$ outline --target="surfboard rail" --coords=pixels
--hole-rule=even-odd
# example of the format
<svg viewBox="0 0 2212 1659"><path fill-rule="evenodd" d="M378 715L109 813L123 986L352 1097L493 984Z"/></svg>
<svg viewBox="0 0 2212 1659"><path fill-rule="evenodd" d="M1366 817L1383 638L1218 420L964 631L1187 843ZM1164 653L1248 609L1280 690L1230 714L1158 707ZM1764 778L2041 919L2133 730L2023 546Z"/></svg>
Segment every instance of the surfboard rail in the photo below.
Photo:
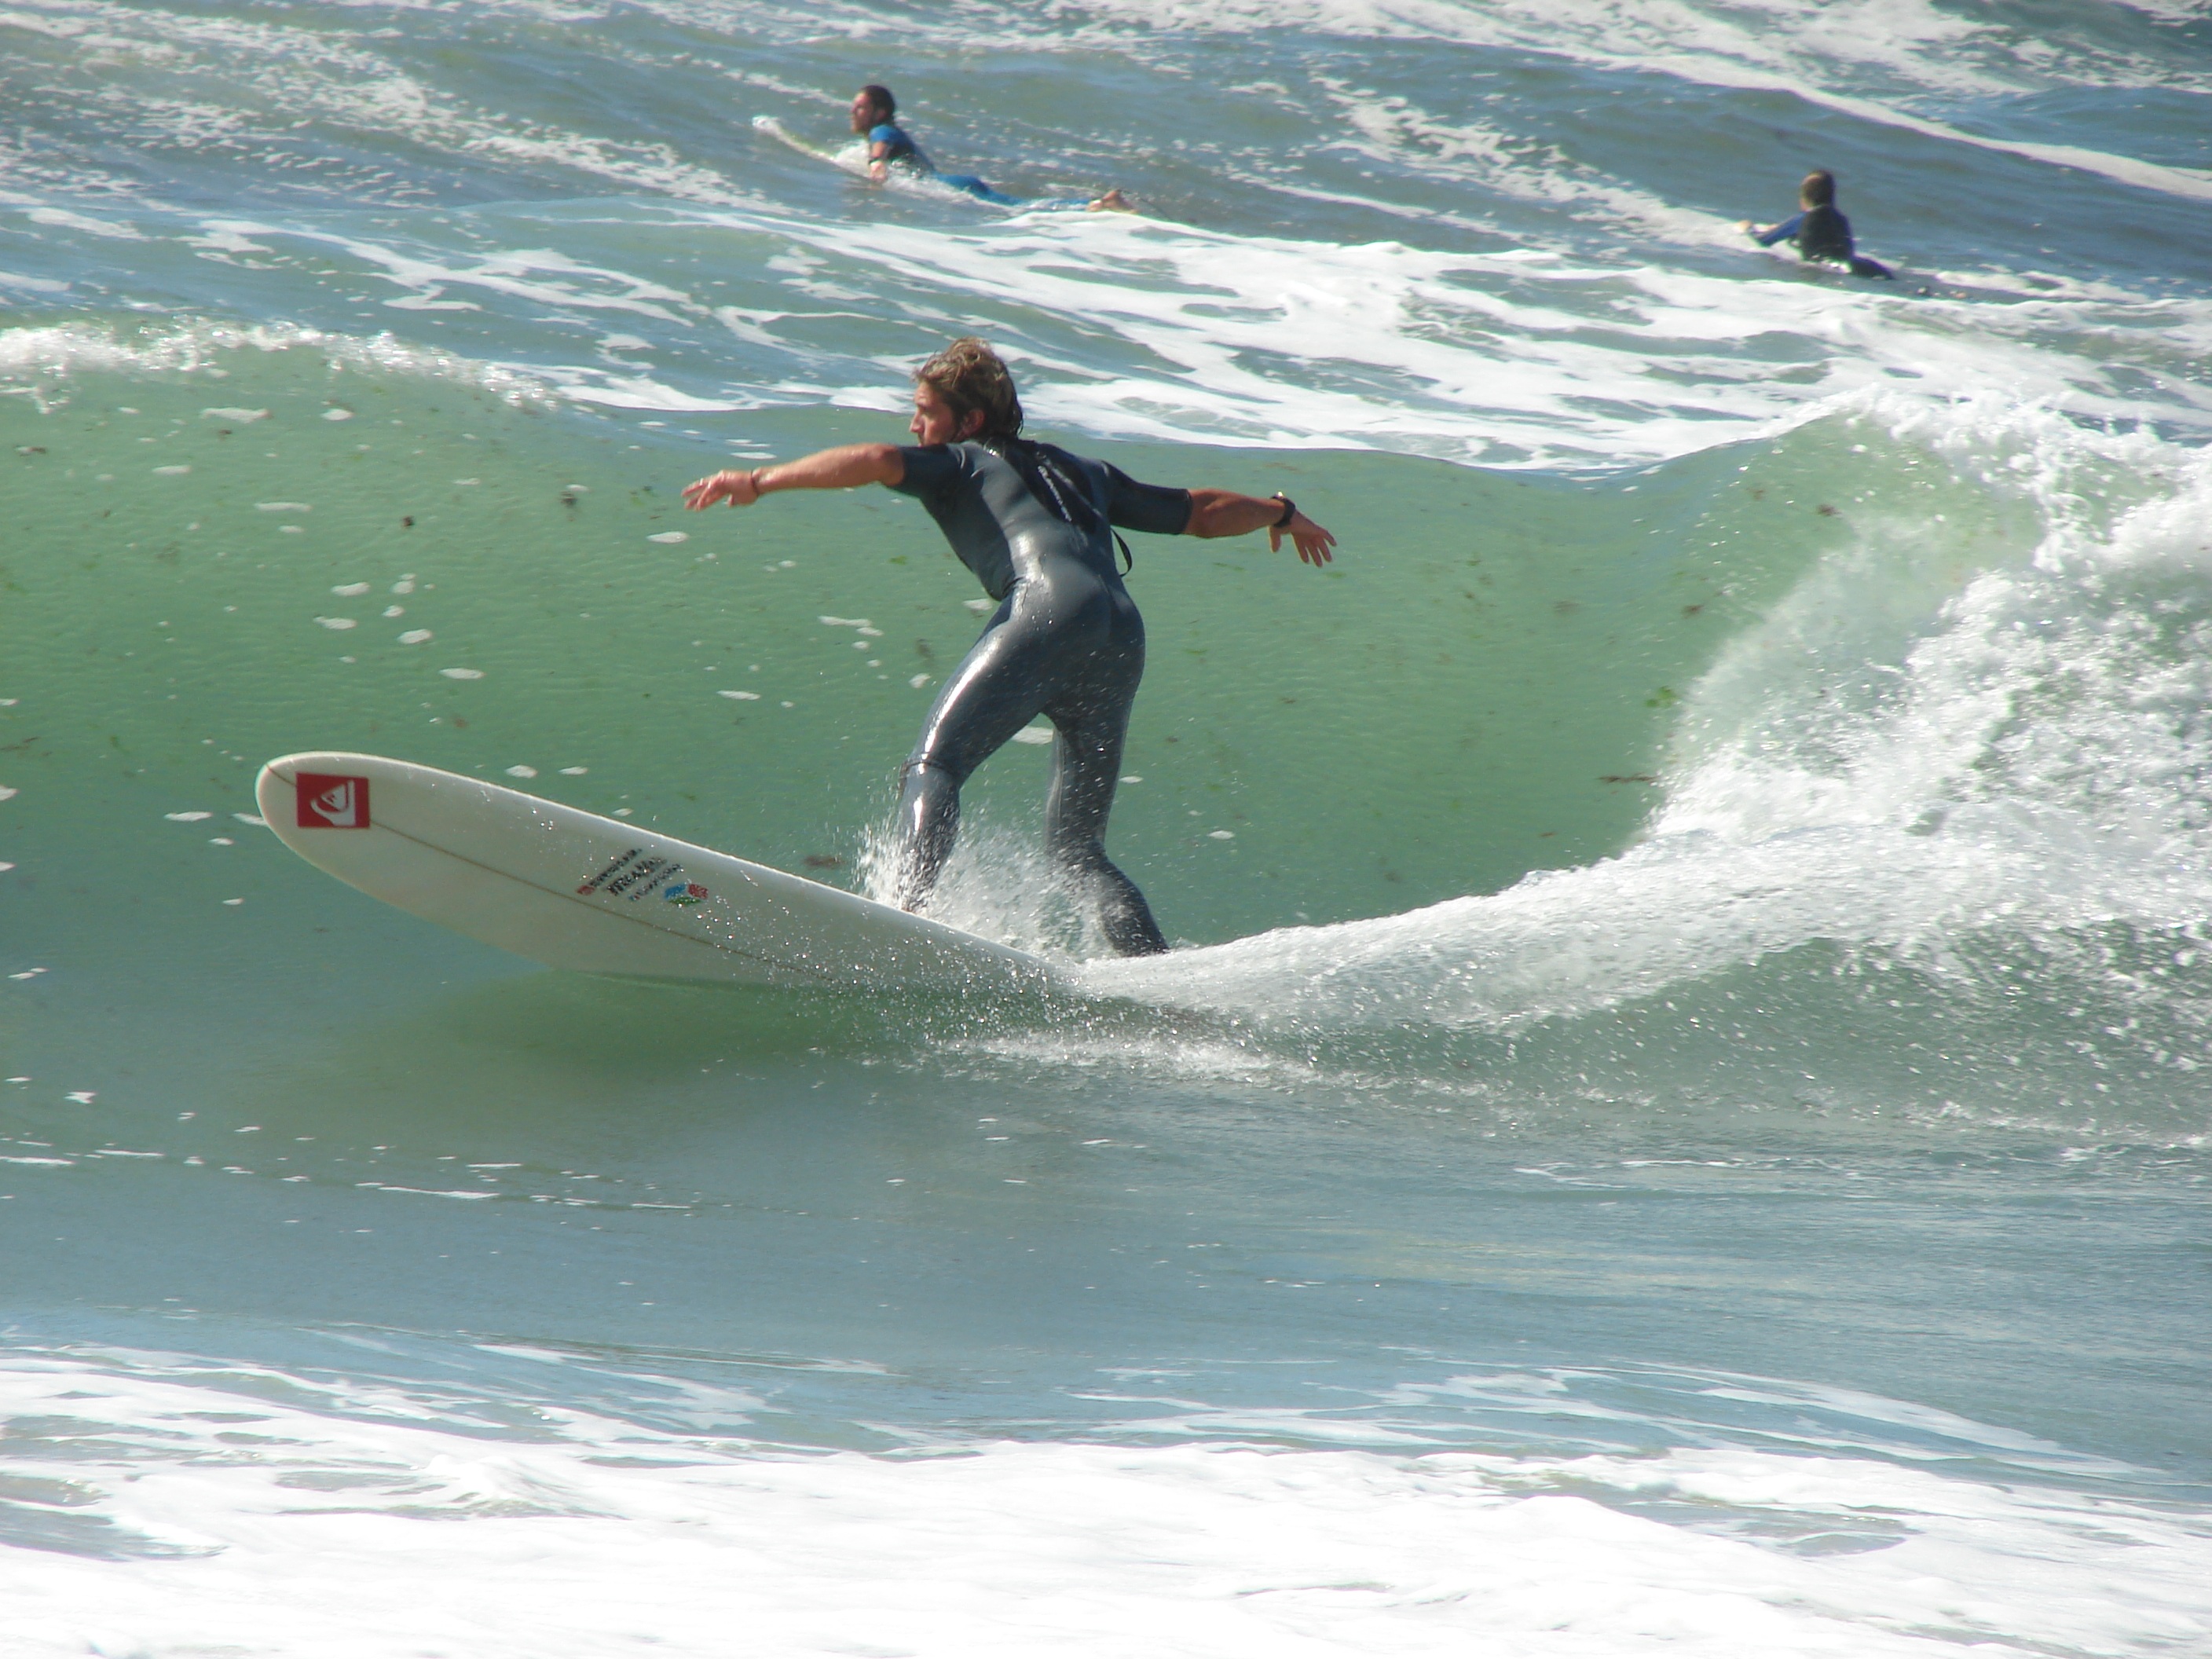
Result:
<svg viewBox="0 0 2212 1659"><path fill-rule="evenodd" d="M347 751L302 751L269 761L256 781L260 814L283 842L309 863L368 895L469 937L555 968L594 975L838 990L893 988L1044 985L1053 972L1042 957L818 882L489 781L398 759Z"/></svg>

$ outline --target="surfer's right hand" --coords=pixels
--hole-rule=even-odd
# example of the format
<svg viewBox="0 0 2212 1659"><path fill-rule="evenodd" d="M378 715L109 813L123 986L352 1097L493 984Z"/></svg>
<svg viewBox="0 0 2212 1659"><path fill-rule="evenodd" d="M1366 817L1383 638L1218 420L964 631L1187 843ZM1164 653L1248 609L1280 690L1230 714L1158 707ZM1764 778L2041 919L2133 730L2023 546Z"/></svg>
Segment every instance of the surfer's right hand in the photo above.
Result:
<svg viewBox="0 0 2212 1659"><path fill-rule="evenodd" d="M723 470L684 487L683 496L687 507L696 512L725 502L732 506L748 506L757 501L761 495L757 477L757 469L748 471Z"/></svg>

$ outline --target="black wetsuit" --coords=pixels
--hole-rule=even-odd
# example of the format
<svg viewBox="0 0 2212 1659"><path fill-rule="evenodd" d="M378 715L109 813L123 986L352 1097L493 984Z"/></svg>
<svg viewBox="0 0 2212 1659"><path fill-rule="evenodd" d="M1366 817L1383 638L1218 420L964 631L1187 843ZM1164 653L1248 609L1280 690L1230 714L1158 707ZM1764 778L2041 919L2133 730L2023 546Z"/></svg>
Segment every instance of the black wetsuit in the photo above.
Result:
<svg viewBox="0 0 2212 1659"><path fill-rule="evenodd" d="M1891 277L1894 274L1881 263L1856 256L1854 240L1848 219L1831 204L1819 204L1805 210L1793 217L1754 237L1761 245L1770 246L1781 240L1794 241L1804 260L1845 265L1856 276L1874 278Z"/></svg>
<svg viewBox="0 0 2212 1659"><path fill-rule="evenodd" d="M1140 892L1106 856L1103 836L1118 778L1130 708L1144 668L1145 627L1117 568L1111 526L1171 535L1187 529L1192 509L1190 492L1138 483L1111 465L1018 440L903 448L901 492L917 497L999 606L974 647L941 688L901 777L899 902L914 908L933 889L957 833L959 788L984 760L1042 713L1055 728L1053 781L1047 805L1047 845L1055 865L1097 903L1106 939L1121 954L1160 952L1167 947Z"/></svg>

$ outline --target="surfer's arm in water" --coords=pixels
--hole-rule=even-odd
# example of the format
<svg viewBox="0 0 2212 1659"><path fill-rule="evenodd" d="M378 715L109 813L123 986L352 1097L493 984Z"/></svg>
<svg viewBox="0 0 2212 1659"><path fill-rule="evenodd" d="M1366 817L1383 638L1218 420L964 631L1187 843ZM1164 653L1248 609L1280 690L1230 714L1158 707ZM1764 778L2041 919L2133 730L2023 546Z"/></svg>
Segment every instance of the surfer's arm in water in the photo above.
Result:
<svg viewBox="0 0 2212 1659"><path fill-rule="evenodd" d="M797 459L746 470L726 470L694 482L682 492L686 506L695 512L724 503L735 507L751 505L765 494L781 490L850 489L870 483L897 485L905 475L904 460L897 447L879 443L864 443L826 449Z"/></svg>
<svg viewBox="0 0 2212 1659"><path fill-rule="evenodd" d="M1806 216L1802 212L1778 224L1762 228L1747 221L1741 222L1740 228L1748 234L1762 246L1771 246L1781 241L1796 239L1802 228Z"/></svg>
<svg viewBox="0 0 2212 1659"><path fill-rule="evenodd" d="M1268 532L1271 550L1279 550L1285 536L1291 539L1302 561L1319 567L1332 562L1335 537L1304 514L1285 496L1259 498L1225 490L1201 488L1189 491L1192 505L1189 520L1182 533L1206 539L1239 536L1263 528Z"/></svg>
<svg viewBox="0 0 2212 1659"><path fill-rule="evenodd" d="M875 126L869 133L869 176L878 183L887 181L891 164L903 162L921 171L933 172L914 143L896 126L886 123Z"/></svg>

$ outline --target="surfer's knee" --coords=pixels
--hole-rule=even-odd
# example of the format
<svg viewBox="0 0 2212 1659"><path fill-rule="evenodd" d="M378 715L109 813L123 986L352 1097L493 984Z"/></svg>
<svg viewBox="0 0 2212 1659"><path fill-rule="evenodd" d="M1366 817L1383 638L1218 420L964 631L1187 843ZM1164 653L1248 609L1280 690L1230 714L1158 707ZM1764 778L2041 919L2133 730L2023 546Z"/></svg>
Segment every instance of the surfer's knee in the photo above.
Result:
<svg viewBox="0 0 2212 1659"><path fill-rule="evenodd" d="M943 758L927 753L910 757L901 767L899 780L902 799L950 793L956 796L966 779L966 773Z"/></svg>

